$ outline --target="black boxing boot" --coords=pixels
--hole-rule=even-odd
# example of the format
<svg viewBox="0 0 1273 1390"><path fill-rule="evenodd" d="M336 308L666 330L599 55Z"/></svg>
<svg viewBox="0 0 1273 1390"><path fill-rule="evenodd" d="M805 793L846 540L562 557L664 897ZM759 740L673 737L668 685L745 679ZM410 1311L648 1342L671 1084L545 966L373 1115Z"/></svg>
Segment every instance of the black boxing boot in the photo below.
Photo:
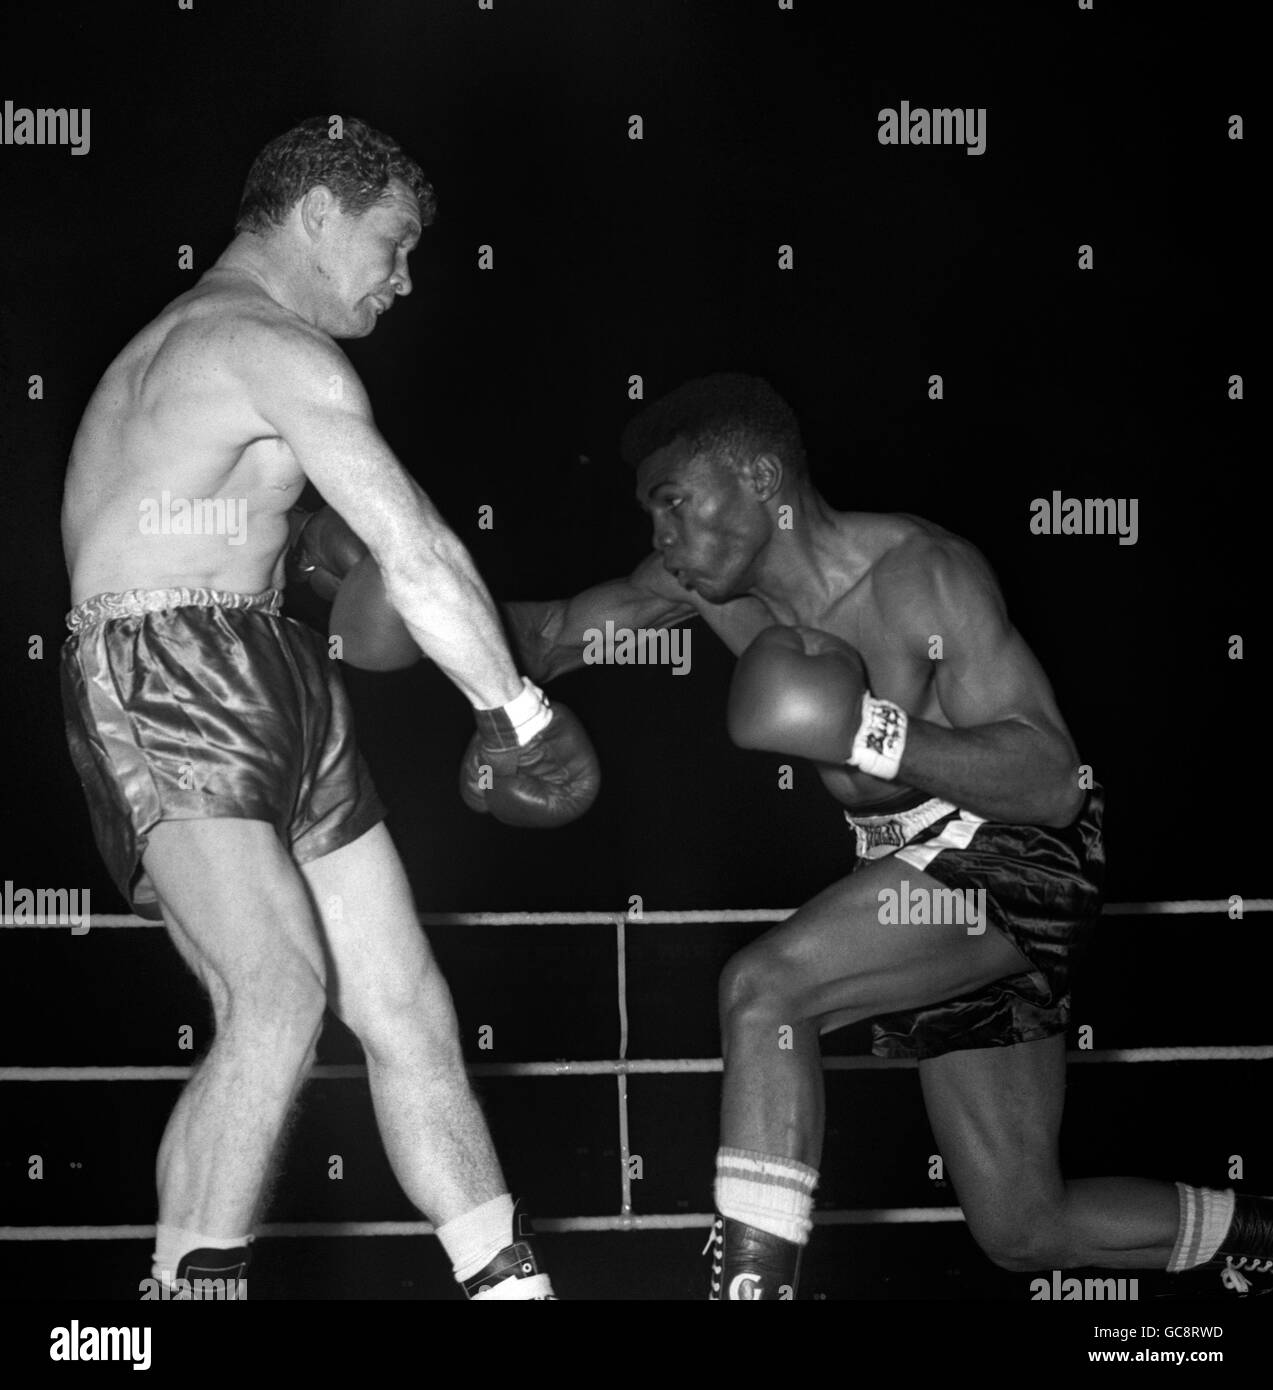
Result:
<svg viewBox="0 0 1273 1390"><path fill-rule="evenodd" d="M226 1249L202 1248L190 1251L179 1259L173 1297L180 1301L221 1300L242 1300L247 1298L246 1275L252 1253L249 1244Z"/></svg>
<svg viewBox="0 0 1273 1390"><path fill-rule="evenodd" d="M547 1274L540 1271L533 1249L527 1242L518 1241L503 1249L485 1268L462 1284L468 1299L497 1300L514 1299L524 1301L557 1301Z"/></svg>
<svg viewBox="0 0 1273 1390"><path fill-rule="evenodd" d="M1230 1227L1215 1258L1205 1268L1218 1271L1223 1289L1240 1296L1273 1294L1273 1198L1238 1193L1235 1197L1234 1213Z"/></svg>
<svg viewBox="0 0 1273 1390"><path fill-rule="evenodd" d="M1237 1193L1228 1229L1213 1258L1171 1276L1170 1288L1160 1296L1168 1298L1204 1299L1273 1294L1273 1197Z"/></svg>
<svg viewBox="0 0 1273 1390"><path fill-rule="evenodd" d="M717 1213L708 1245L713 1257L709 1301L781 1301L795 1299L802 1246Z"/></svg>

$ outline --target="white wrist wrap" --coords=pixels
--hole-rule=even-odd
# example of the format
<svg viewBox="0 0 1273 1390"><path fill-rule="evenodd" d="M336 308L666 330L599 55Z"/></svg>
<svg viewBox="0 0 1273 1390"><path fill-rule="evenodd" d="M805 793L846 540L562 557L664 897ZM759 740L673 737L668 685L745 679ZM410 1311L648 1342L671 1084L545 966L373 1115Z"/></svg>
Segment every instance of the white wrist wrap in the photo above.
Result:
<svg viewBox="0 0 1273 1390"><path fill-rule="evenodd" d="M874 698L868 693L863 700L862 721L854 739L853 750L849 765L877 778L892 780L897 777L905 744L907 727L907 713L892 701Z"/></svg>
<svg viewBox="0 0 1273 1390"><path fill-rule="evenodd" d="M525 746L548 725L552 717L552 711L542 691L527 678L523 677L524 688L521 694L502 707L502 712L511 725L519 746Z"/></svg>

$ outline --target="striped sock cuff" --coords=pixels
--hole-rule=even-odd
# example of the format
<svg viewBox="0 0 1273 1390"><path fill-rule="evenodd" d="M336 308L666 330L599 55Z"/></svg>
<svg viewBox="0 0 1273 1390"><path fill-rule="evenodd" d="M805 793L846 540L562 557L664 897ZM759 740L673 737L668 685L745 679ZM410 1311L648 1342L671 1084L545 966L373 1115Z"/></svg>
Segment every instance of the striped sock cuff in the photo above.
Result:
<svg viewBox="0 0 1273 1390"><path fill-rule="evenodd" d="M1180 1215L1177 1237L1167 1267L1169 1273L1179 1273L1206 1263L1215 1257L1231 1225L1235 1203L1234 1189L1220 1190L1196 1187L1177 1182Z"/></svg>
<svg viewBox="0 0 1273 1390"><path fill-rule="evenodd" d="M813 1193L819 1177L816 1170L797 1161L740 1149L722 1148L718 1151L715 1190L716 1209L724 1216L800 1245L807 1243L812 1226Z"/></svg>

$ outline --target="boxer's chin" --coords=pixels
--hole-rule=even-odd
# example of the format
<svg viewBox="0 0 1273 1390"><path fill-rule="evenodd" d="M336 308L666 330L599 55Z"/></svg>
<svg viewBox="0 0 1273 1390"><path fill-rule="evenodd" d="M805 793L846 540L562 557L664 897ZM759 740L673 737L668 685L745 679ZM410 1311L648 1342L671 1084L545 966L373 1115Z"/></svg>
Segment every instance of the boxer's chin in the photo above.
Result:
<svg viewBox="0 0 1273 1390"><path fill-rule="evenodd" d="M691 588L702 598L708 602L715 604L721 604L733 597L726 586L709 579L695 578Z"/></svg>

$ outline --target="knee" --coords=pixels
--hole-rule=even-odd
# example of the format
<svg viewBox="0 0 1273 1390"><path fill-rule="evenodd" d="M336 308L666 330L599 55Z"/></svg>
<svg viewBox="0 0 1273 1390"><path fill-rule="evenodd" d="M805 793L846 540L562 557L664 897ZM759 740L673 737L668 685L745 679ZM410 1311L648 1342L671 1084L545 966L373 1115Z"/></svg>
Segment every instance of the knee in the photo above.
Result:
<svg viewBox="0 0 1273 1390"><path fill-rule="evenodd" d="M1021 1273L1047 1269L1064 1269L1072 1263L1064 1220L1058 1211L1036 1207L1006 1207L990 1218L968 1221L971 1233L986 1256L997 1266L1008 1271Z"/></svg>
<svg viewBox="0 0 1273 1390"><path fill-rule="evenodd" d="M405 976L341 985L336 1010L342 1021L352 1030L371 1057L387 1059L408 1050L430 1057L459 1052L459 1038L449 991L436 968Z"/></svg>
<svg viewBox="0 0 1273 1390"><path fill-rule="evenodd" d="M326 993L323 980L303 961L290 961L271 968L262 968L252 979L230 984L225 989L218 1019L218 1034L246 1043L258 1045L280 1056L290 1057L312 1055L317 1046L326 1006Z"/></svg>
<svg viewBox="0 0 1273 1390"><path fill-rule="evenodd" d="M803 1021L787 971L780 956L769 950L749 947L738 953L728 961L721 974L717 991L722 1028L728 1033L759 1025L768 1026L777 1023L792 1024Z"/></svg>

